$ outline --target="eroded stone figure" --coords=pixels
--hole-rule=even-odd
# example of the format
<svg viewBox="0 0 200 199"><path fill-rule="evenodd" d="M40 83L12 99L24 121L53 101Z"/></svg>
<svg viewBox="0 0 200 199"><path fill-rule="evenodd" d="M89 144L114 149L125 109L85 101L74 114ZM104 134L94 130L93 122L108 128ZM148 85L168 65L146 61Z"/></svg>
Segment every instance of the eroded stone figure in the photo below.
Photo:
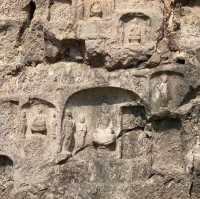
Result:
<svg viewBox="0 0 200 199"><path fill-rule="evenodd" d="M141 33L142 35L141 31L141 27L139 25L135 24L136 25L132 25L132 26L128 31L126 40L128 41L126 42L132 44L139 43L141 42Z"/></svg>
<svg viewBox="0 0 200 199"><path fill-rule="evenodd" d="M78 152L81 149L85 146L85 141L87 133L87 126L86 121L84 116L81 116L77 124L76 125L76 131L74 135L75 140L75 144L74 153Z"/></svg>
<svg viewBox="0 0 200 199"><path fill-rule="evenodd" d="M62 144L62 150L61 148L62 153L67 153L71 154L71 147L74 134L75 130L75 123L73 119L72 113L68 111L66 111L64 120L63 120L62 137L62 141L61 146Z"/></svg>
<svg viewBox="0 0 200 199"><path fill-rule="evenodd" d="M152 147L152 132L151 132L147 130L146 130L141 133L140 134L138 138L138 143L140 147L140 149L139 154L143 156L147 156L151 153Z"/></svg>
<svg viewBox="0 0 200 199"><path fill-rule="evenodd" d="M200 136L197 136L196 139L196 144L192 147L191 151L190 149L186 156L186 170L188 174L190 174L194 171L195 171L199 170L200 172Z"/></svg>
<svg viewBox="0 0 200 199"><path fill-rule="evenodd" d="M123 28L124 42L127 44L135 44L139 45L142 41L143 40L145 40L145 37L144 37L148 31L148 30L150 27L150 19L148 19L146 15L142 16L137 16L137 13L135 13L136 17L135 15L134 18L127 22L123 22Z"/></svg>
<svg viewBox="0 0 200 199"><path fill-rule="evenodd" d="M90 8L90 17L94 17L101 18L103 15L102 7L100 2L98 1L94 2L93 2Z"/></svg>
<svg viewBox="0 0 200 199"><path fill-rule="evenodd" d="M25 137L27 130L28 126L27 125L27 121L26 112L23 112L21 118L21 132L20 130L22 137Z"/></svg>
<svg viewBox="0 0 200 199"><path fill-rule="evenodd" d="M158 109L166 108L168 105L169 98L168 93L169 95L168 88L168 78L166 74L165 74L161 76L158 82L156 82L153 89L152 90L152 101L155 107Z"/></svg>
<svg viewBox="0 0 200 199"><path fill-rule="evenodd" d="M200 135L196 136L196 143L192 148L187 154L185 159L186 165L186 171L191 177L191 188L190 186L191 192L191 197L193 198L194 195L194 198L199 198L200 194L199 187L200 179L199 175L200 177L200 136L198 136Z"/></svg>
<svg viewBox="0 0 200 199"><path fill-rule="evenodd" d="M33 120L31 127L31 132L34 134L38 133L41 134L46 135L47 133L47 124L46 119L43 108L42 106L38 106L37 111L37 113L35 114L37 114Z"/></svg>
<svg viewBox="0 0 200 199"><path fill-rule="evenodd" d="M112 121L106 116L105 116L98 122L96 130L93 134L93 142L98 145L107 146L115 142L116 141L116 137L113 127Z"/></svg>

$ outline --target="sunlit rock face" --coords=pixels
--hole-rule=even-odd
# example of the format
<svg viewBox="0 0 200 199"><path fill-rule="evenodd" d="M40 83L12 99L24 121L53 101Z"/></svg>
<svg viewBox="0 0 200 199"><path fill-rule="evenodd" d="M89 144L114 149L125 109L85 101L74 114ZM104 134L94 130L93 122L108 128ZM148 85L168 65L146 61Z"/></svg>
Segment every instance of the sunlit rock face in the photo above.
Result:
<svg viewBox="0 0 200 199"><path fill-rule="evenodd" d="M200 73L200 27L200 3L196 0L123 0L0 0L0 144L0 199L147 199L200 199L200 193Z"/></svg>

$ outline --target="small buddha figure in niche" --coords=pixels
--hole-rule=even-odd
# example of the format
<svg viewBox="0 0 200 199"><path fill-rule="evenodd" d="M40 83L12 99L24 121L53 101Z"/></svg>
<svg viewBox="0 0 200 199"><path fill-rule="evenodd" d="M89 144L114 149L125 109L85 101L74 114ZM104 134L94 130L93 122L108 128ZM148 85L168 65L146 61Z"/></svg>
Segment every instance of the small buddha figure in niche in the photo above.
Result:
<svg viewBox="0 0 200 199"><path fill-rule="evenodd" d="M102 18L103 14L101 3L98 1L97 1L93 3L90 8L90 17Z"/></svg>
<svg viewBox="0 0 200 199"><path fill-rule="evenodd" d="M31 126L31 130L32 134L36 134L37 133L45 135L47 134L47 125L45 116L43 108L40 104L37 108L37 112L35 118L34 118Z"/></svg>
<svg viewBox="0 0 200 199"><path fill-rule="evenodd" d="M128 32L127 39L128 43L132 44L133 43L141 43L141 27L139 25L135 24L136 25L132 25Z"/></svg>
<svg viewBox="0 0 200 199"><path fill-rule="evenodd" d="M73 119L72 113L70 111L66 111L65 113L65 117L63 121L62 138L62 142L61 144L62 148L61 150L62 152L71 154L71 151L70 153L73 138L75 130L75 123Z"/></svg>
<svg viewBox="0 0 200 199"><path fill-rule="evenodd" d="M82 149L85 145L85 141L87 133L87 126L86 121L84 116L80 116L80 118L77 124L76 125L76 131L74 136L75 138L75 146L74 153L75 153Z"/></svg>

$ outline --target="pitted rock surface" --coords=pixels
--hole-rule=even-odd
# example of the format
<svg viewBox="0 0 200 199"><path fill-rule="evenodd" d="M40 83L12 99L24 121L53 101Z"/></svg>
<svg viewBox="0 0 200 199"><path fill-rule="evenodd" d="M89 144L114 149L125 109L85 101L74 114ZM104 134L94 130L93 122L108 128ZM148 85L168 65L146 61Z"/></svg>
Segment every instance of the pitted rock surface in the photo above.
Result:
<svg viewBox="0 0 200 199"><path fill-rule="evenodd" d="M0 144L0 199L152 199L200 199L200 59L200 0L36 0L0 0Z"/></svg>

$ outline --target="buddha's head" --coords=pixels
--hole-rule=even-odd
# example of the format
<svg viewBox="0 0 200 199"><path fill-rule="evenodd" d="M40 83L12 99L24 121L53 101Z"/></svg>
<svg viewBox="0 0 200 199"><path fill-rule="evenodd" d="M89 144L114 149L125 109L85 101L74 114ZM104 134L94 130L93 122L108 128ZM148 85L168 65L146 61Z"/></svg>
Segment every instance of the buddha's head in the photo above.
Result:
<svg viewBox="0 0 200 199"><path fill-rule="evenodd" d="M161 82L166 83L167 83L168 79L168 78L167 74L163 74L162 76L161 74Z"/></svg>
<svg viewBox="0 0 200 199"><path fill-rule="evenodd" d="M84 116L80 116L79 121L81 123L85 123L85 117Z"/></svg>
<svg viewBox="0 0 200 199"><path fill-rule="evenodd" d="M66 119L72 119L72 113L70 111L66 111L65 114Z"/></svg>
<svg viewBox="0 0 200 199"><path fill-rule="evenodd" d="M103 14L101 4L99 1L94 2L91 6L90 11L90 17L102 17Z"/></svg>

